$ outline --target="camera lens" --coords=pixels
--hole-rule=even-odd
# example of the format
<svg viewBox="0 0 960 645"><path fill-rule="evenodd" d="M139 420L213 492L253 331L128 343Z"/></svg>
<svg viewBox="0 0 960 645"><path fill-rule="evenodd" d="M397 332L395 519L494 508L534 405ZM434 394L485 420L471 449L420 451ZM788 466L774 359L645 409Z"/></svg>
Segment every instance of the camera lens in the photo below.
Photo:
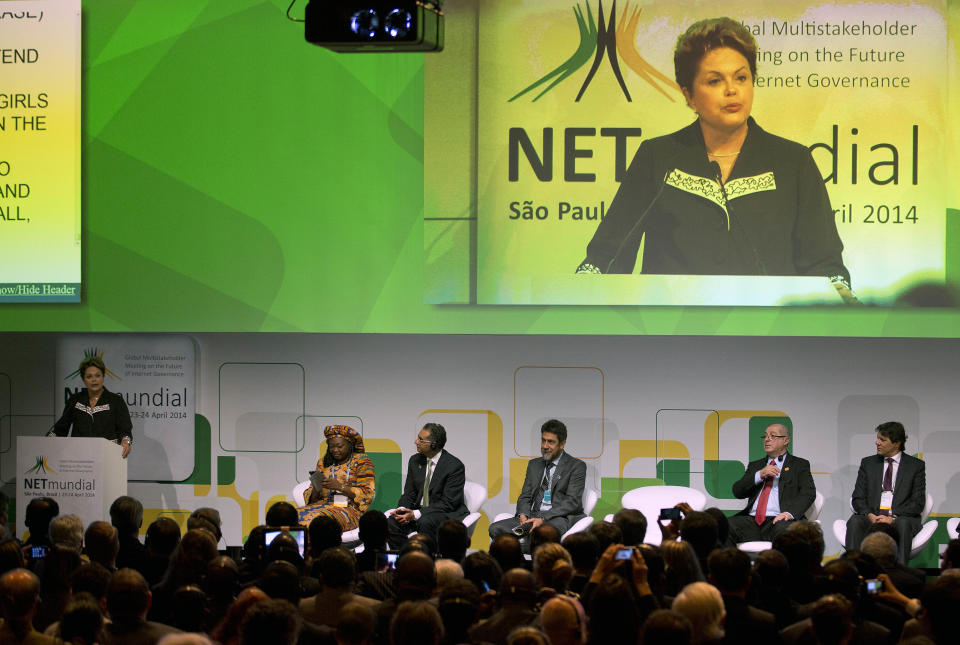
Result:
<svg viewBox="0 0 960 645"><path fill-rule="evenodd" d="M352 16L350 22L350 28L355 34L369 38L373 38L375 35L380 23L379 17L377 13L374 9L366 9L355 12Z"/></svg>
<svg viewBox="0 0 960 645"><path fill-rule="evenodd" d="M388 35L393 38L403 38L409 33L412 23L412 15L407 11L400 9L394 9L386 16L384 28Z"/></svg>

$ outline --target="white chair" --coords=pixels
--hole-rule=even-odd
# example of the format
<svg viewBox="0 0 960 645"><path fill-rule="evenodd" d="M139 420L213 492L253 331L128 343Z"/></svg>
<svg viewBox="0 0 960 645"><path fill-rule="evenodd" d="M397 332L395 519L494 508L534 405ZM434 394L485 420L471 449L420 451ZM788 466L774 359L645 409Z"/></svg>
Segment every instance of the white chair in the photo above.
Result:
<svg viewBox="0 0 960 645"><path fill-rule="evenodd" d="M481 516L480 508L483 503L487 499L488 495L487 489L482 485L478 483L466 480L464 484L464 503L468 510L468 515L462 519L462 523L467 527L468 536L472 538L476 523ZM385 511L385 515L389 517L395 513L397 509L393 508ZM408 534L408 537L417 534L413 531Z"/></svg>
<svg viewBox="0 0 960 645"><path fill-rule="evenodd" d="M938 526L937 520L931 520L927 521L933 506L933 500L931 495L927 492L924 507L921 514L921 529L913 538L911 546L910 558L912 559L918 556L921 551L926 547L936 530ZM846 545L846 520L842 519L834 520L833 527L833 534L843 547ZM851 510L853 510L852 505L852 498L851 501Z"/></svg>
<svg viewBox="0 0 960 645"><path fill-rule="evenodd" d="M761 552L772 548L772 543L769 541L751 541L740 543L737 545L740 550L749 554L752 559ZM818 522L818 518L822 510L825 501L822 493L817 490L813 504L804 513L805 519Z"/></svg>
<svg viewBox="0 0 960 645"><path fill-rule="evenodd" d="M659 486L655 485L638 488L626 492L621 499L621 508L629 508L641 511L647 519L648 524L644 542L652 544L660 544L662 539L659 527L657 526L661 508L671 508L682 502L689 504L693 510L702 511L706 504L706 497L704 493L696 489L682 486Z"/></svg>
<svg viewBox="0 0 960 645"><path fill-rule="evenodd" d="M836 519L833 523L832 527L834 536L839 542L842 549L846 547L846 520L842 519Z"/></svg>
<svg viewBox="0 0 960 645"><path fill-rule="evenodd" d="M842 519L836 519L833 523L832 527L834 536L839 542L842 549L846 547L846 520Z"/></svg>
<svg viewBox="0 0 960 645"><path fill-rule="evenodd" d="M294 501L294 505L301 508L305 503L304 495L307 489L310 485L310 481L306 480L297 484L292 491L292 497ZM360 542L359 535L359 529L357 528L342 533L342 543L347 548L351 548ZM362 545L356 547L358 553L362 551Z"/></svg>
<svg viewBox="0 0 960 645"><path fill-rule="evenodd" d="M468 536L472 538L475 528L475 526L481 515L480 510L481 506L488 496L488 491L483 485L467 480L464 485L464 498L469 514L462 521L467 528Z"/></svg>
<svg viewBox="0 0 960 645"><path fill-rule="evenodd" d="M574 523L561 537L561 541L571 534L583 531L593 523L593 519L590 515L600 497L599 491L588 486L585 486L582 501L583 511L586 516ZM515 517L514 513L501 513L496 515L493 521L495 522Z"/></svg>
<svg viewBox="0 0 960 645"><path fill-rule="evenodd" d="M920 530L912 539L910 558L915 558L923 551L932 538L939 525L938 521L934 519L928 521L929 515L932 511L933 503L932 495L927 494L925 504L921 516L921 521L922 525Z"/></svg>
<svg viewBox="0 0 960 645"><path fill-rule="evenodd" d="M948 519L946 525L947 529L948 539L957 539L958 535L958 525L960 525L960 517L955 517Z"/></svg>
<svg viewBox="0 0 960 645"><path fill-rule="evenodd" d="M584 531L592 524L594 520L591 514L600 496L599 491L590 487L585 487L582 502L583 509L585 516L573 524L561 537L561 541L572 534Z"/></svg>
<svg viewBox="0 0 960 645"><path fill-rule="evenodd" d="M293 497L295 507L300 507L304 506L306 502L304 496L307 489L310 485L309 478L308 480L298 483L294 488L292 492L292 499Z"/></svg>

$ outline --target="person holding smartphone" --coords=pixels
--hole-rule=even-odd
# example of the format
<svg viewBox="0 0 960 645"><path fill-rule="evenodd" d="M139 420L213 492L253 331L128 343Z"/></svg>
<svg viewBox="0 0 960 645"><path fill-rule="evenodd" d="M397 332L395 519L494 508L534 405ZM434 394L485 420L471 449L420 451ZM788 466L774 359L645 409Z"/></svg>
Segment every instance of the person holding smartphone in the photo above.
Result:
<svg viewBox="0 0 960 645"><path fill-rule="evenodd" d="M375 470L372 460L366 455L362 437L358 431L346 425L330 425L323 430L327 445L327 451L310 478L311 484L304 493L305 500L295 500L306 504L299 509L299 523L308 526L312 520L322 515L330 516L339 523L344 532L357 528L360 516L368 510L373 501L375 493Z"/></svg>
<svg viewBox="0 0 960 645"><path fill-rule="evenodd" d="M591 610L590 642L637 642L636 632L652 611L659 607L648 580L649 570L639 547L631 547L615 543L608 546L600 557L581 593L582 602Z"/></svg>

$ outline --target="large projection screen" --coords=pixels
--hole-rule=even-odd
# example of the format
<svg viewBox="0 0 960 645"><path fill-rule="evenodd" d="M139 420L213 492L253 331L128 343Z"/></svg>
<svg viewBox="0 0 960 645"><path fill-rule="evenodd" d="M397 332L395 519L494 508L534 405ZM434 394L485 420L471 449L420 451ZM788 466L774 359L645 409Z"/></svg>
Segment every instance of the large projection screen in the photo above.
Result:
<svg viewBox="0 0 960 645"><path fill-rule="evenodd" d="M617 216L631 224L649 215L620 252L637 261L631 269L601 267L602 275L575 274L600 223L606 218L640 144L685 128L697 118L674 79L674 48L678 37L692 22L717 16L718 8L692 2L567 2L494 0L477 4L476 206L471 296L477 304L580 305L785 305L840 304L842 299L823 271L789 263L769 271L761 262L745 271L704 270L675 271L643 268L648 238L663 246L663 239L645 233L671 226L677 209L645 210L672 201L687 179L709 184L713 178L684 175L681 161L664 167L677 170L662 182L631 189L631 200L612 205ZM758 50L752 117L764 131L808 148L830 199L825 211L843 244L842 259L859 302L886 305L904 302L913 289L947 288L950 167L949 132L948 4L943 0L883 3L756 0L738 5L733 15L756 39ZM785 195L797 204L791 239L797 257L812 243L797 232L811 211L804 200L811 182L781 173L780 184L798 183L800 198L777 186L773 171L731 181L728 222L741 218L775 216L760 195ZM428 267L440 247L456 244L434 231L446 227L428 212L425 242ZM440 276L427 284L426 302L455 302L464 295ZM754 239L749 227L738 242L743 255L777 253ZM705 210L704 229L725 216L723 205ZM739 183L767 179L770 184L738 197ZM701 217L696 204L683 215Z"/></svg>

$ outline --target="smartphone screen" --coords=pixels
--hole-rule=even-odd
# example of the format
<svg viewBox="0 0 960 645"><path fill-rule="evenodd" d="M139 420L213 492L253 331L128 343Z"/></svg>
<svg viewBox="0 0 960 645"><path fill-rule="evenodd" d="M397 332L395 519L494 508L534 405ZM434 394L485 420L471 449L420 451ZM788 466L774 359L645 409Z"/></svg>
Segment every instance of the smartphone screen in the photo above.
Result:
<svg viewBox="0 0 960 645"><path fill-rule="evenodd" d="M267 548L271 544L276 537L285 532L292 536L297 542L299 554L303 557L305 552L306 535L306 531L305 527L299 526L292 526L290 527L268 527L264 533L264 541Z"/></svg>
<svg viewBox="0 0 960 645"><path fill-rule="evenodd" d="M47 554L47 546L43 545L33 546L31 550L31 558L35 560L39 559L43 559Z"/></svg>
<svg viewBox="0 0 960 645"><path fill-rule="evenodd" d="M397 558L398 558L398 553L394 552L382 552L377 554L377 570L382 571L396 568L395 567Z"/></svg>
<svg viewBox="0 0 960 645"><path fill-rule="evenodd" d="M615 559L620 560L630 560L632 556L633 549L629 548L618 549Z"/></svg>
<svg viewBox="0 0 960 645"><path fill-rule="evenodd" d="M669 520L680 519L681 517L680 509L673 507L671 508L667 508L661 509L660 515L660 519Z"/></svg>
<svg viewBox="0 0 960 645"><path fill-rule="evenodd" d="M878 579L867 579L866 582L866 589L868 594L875 594L880 593L883 589L883 581Z"/></svg>

